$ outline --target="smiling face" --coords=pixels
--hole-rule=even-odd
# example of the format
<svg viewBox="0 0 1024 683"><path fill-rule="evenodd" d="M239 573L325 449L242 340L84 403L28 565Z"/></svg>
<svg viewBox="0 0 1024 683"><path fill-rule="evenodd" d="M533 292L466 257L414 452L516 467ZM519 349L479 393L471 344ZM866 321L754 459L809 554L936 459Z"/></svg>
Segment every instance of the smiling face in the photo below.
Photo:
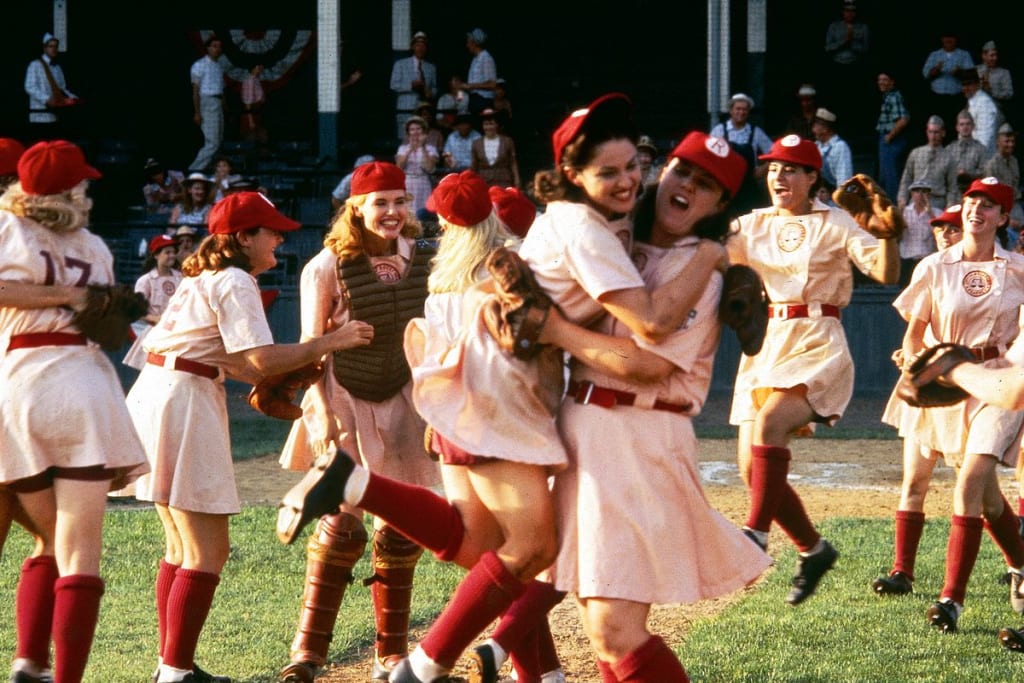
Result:
<svg viewBox="0 0 1024 683"><path fill-rule="evenodd" d="M1008 221L1009 216L1003 213L1002 207L997 203L987 196L978 192L974 192L963 199L962 218L964 234L969 235L973 238L986 237L994 237L997 229Z"/></svg>
<svg viewBox="0 0 1024 683"><path fill-rule="evenodd" d="M950 223L941 223L932 227L932 231L935 238L938 250L943 250L959 242L963 237L963 228Z"/></svg>
<svg viewBox="0 0 1024 683"><path fill-rule="evenodd" d="M749 117L751 106L746 100L735 100L730 107L730 117L734 125L739 128L745 125Z"/></svg>
<svg viewBox="0 0 1024 683"><path fill-rule="evenodd" d="M283 234L277 231L262 227L254 231L246 231L238 233L238 240L244 254L249 258L250 264L249 272L253 275L257 275L274 267L278 263L274 251L284 240Z"/></svg>
<svg viewBox="0 0 1024 683"><path fill-rule="evenodd" d="M177 259L177 247L172 245L161 248L155 255L156 264L159 269L164 270L173 268L175 266Z"/></svg>
<svg viewBox="0 0 1024 683"><path fill-rule="evenodd" d="M405 226L408 217L410 204L405 190L386 190L367 194L365 200L360 204L353 207L356 215L362 217L366 230L381 240L388 242L396 240Z"/></svg>
<svg viewBox="0 0 1024 683"><path fill-rule="evenodd" d="M723 198L724 190L717 180L700 167L673 157L665 167L658 185L655 203L655 217L651 242L658 246L667 246L679 238L691 234L696 223L701 219L721 211L725 204Z"/></svg>
<svg viewBox="0 0 1024 683"><path fill-rule="evenodd" d="M810 207L810 190L817 179L817 172L795 164L777 161L771 161L768 166L767 179L767 185L773 206L783 214L796 215L802 215L808 212Z"/></svg>
<svg viewBox="0 0 1024 683"><path fill-rule="evenodd" d="M204 182L192 182L189 186L190 196L194 204L201 204L206 201L207 193L207 186Z"/></svg>
<svg viewBox="0 0 1024 683"><path fill-rule="evenodd" d="M634 207L641 178L641 174L634 143L626 137L607 141L595 147L593 156L587 164L579 168L566 167L565 171L568 181L583 190L589 203L607 218L627 213Z"/></svg>

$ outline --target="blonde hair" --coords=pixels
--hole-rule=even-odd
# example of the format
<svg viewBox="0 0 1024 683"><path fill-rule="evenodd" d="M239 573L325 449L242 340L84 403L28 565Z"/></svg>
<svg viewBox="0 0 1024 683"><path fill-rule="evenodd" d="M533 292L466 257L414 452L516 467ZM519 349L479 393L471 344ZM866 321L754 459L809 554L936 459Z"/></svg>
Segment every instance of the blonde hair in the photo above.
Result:
<svg viewBox="0 0 1024 683"><path fill-rule="evenodd" d="M0 208L9 211L18 216L32 219L54 232L70 232L86 227L93 202L86 194L88 180L84 180L73 188L62 193L50 195L34 195L26 193L20 182L13 182L0 197Z"/></svg>
<svg viewBox="0 0 1024 683"><path fill-rule="evenodd" d="M249 258L243 251L237 237L237 232L232 234L213 234L206 237L200 242L195 251L188 256L181 265L181 273L187 277L194 277L200 275L204 270L219 271L233 266L249 272L251 265ZM260 228L256 228L246 232L256 232Z"/></svg>
<svg viewBox="0 0 1024 683"><path fill-rule="evenodd" d="M351 195L335 215L328 233L325 237L323 244L340 258L344 259L358 256L364 252L364 237L367 229L363 217L355 213L354 207L363 204L369 194ZM410 206L409 212L400 234L404 237L415 238L421 234L422 226ZM406 194L407 201L411 199L411 195Z"/></svg>
<svg viewBox="0 0 1024 683"><path fill-rule="evenodd" d="M518 247L519 241L492 212L485 220L473 226L465 227L449 223L442 218L438 219L444 231L438 251L431 264L431 270L428 280L428 293L435 294L464 291L486 277L482 267L489 252L500 246Z"/></svg>

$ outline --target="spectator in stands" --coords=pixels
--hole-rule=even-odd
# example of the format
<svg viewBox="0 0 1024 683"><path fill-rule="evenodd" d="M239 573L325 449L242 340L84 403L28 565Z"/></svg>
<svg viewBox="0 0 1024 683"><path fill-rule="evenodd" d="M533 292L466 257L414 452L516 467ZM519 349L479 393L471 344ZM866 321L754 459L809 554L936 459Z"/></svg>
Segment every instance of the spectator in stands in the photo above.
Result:
<svg viewBox="0 0 1024 683"><path fill-rule="evenodd" d="M829 24L825 37L825 50L827 58L823 63L824 80L819 83L821 93L831 110L841 115L848 130L858 130L870 120L870 109L864 106L870 101L868 87L869 69L870 31L868 25L858 18L856 3L851 0L844 0L841 4L841 18ZM814 105L808 110L812 115L818 105ZM813 135L805 135L806 139L814 140Z"/></svg>
<svg viewBox="0 0 1024 683"><path fill-rule="evenodd" d="M983 45L981 53L982 63L977 66L978 73L982 88L989 94L1000 108L1005 117L1010 117L1009 106L1014 94L1011 72L998 64L998 52L995 42L990 40Z"/></svg>
<svg viewBox="0 0 1024 683"><path fill-rule="evenodd" d="M28 96L29 110L29 122L34 129L33 137L40 139L51 139L55 137L66 137L57 127L59 123L58 112L63 111L63 107L75 105L79 98L67 89L64 73L58 61L59 40L50 33L45 33L42 42L44 50L42 56L31 61L27 68L24 85L24 89Z"/></svg>
<svg viewBox="0 0 1024 683"><path fill-rule="evenodd" d="M433 101L437 90L437 70L434 64L426 60L428 45L427 33L418 30L412 37L410 47L412 54L408 57L397 60L393 65L390 81L390 88L395 94L397 136L400 140L404 138L406 131L406 122L413 116L420 101Z"/></svg>
<svg viewBox="0 0 1024 683"><path fill-rule="evenodd" d="M870 44L870 31L866 24L857 20L857 10L856 3L852 0L843 0L842 5L842 11L841 18L829 24L826 31L825 44L825 51L835 65L847 67L866 61Z"/></svg>
<svg viewBox="0 0 1024 683"><path fill-rule="evenodd" d="M503 78L497 78L495 82L494 97L492 108L497 112L499 125L502 130L508 133L512 122L512 104L508 97L507 88L507 81Z"/></svg>
<svg viewBox="0 0 1024 683"><path fill-rule="evenodd" d="M224 119L224 69L222 63L222 40L215 36L210 36L205 42L206 55L192 64L190 72L194 113L193 120L201 128L205 142L189 166L189 171L205 172L212 162L223 140Z"/></svg>
<svg viewBox="0 0 1024 683"><path fill-rule="evenodd" d="M636 146L637 148L637 161L640 167L641 173L641 193L646 185L657 183L662 169L661 165L654 163L659 156L659 152L651 137L642 134L638 139Z"/></svg>
<svg viewBox="0 0 1024 683"><path fill-rule="evenodd" d="M1014 201L1007 228L1010 242L1010 248L1014 248L1019 241L1020 233L1024 219L1024 212L1019 201L1021 196L1020 187L1021 179L1019 162L1015 156L1015 147L1016 135L1010 123L1004 123L999 129L997 137L997 152L983 163L982 177L994 176L1001 183L1014 189Z"/></svg>
<svg viewBox="0 0 1024 683"><path fill-rule="evenodd" d="M425 142L439 151L443 148L445 140L445 134L438 125L436 116L433 105L425 100L418 103L415 111L415 115L423 119L426 125Z"/></svg>
<svg viewBox="0 0 1024 683"><path fill-rule="evenodd" d="M343 206L345 201L351 195L351 184L353 175L356 169L375 160L373 156L369 154L365 154L360 156L355 160L352 171L343 177L339 183L331 193L331 202L332 210L336 211Z"/></svg>
<svg viewBox="0 0 1024 683"><path fill-rule="evenodd" d="M820 108L816 110L812 128L817 146L822 158L821 177L828 185L834 188L848 179L853 175L852 153L849 146L835 131L837 116L829 110L824 108Z"/></svg>
<svg viewBox="0 0 1024 683"><path fill-rule="evenodd" d="M176 228L174 232L174 237L177 242L177 267L180 268L185 259L195 251L198 231L195 227L188 225L181 225Z"/></svg>
<svg viewBox="0 0 1024 683"><path fill-rule="evenodd" d="M968 69L961 74L961 90L967 101L967 108L973 117L975 126L974 137L985 146L989 154L996 152L996 133L1002 121L1002 117L995 102L989 94L981 89L980 79L976 69Z"/></svg>
<svg viewBox="0 0 1024 683"><path fill-rule="evenodd" d="M468 95L462 88L462 80L457 76L452 76L448 82L448 91L438 98L437 107L438 111L453 117L458 114L465 114L469 113L469 99Z"/></svg>
<svg viewBox="0 0 1024 683"><path fill-rule="evenodd" d="M941 47L928 55L922 69L923 76L929 82L931 94L930 109L946 121L953 120L956 114L962 107L958 96L960 92L960 81L964 73L975 68L973 60L968 52L958 47L958 39L955 31L947 30L941 34Z"/></svg>
<svg viewBox="0 0 1024 683"><path fill-rule="evenodd" d="M242 113L240 123L240 132L242 140L253 141L264 147L268 141L268 132L264 125L263 110L266 101L266 97L261 78L264 68L263 64L256 64L251 67L248 77L241 83L241 93Z"/></svg>
<svg viewBox="0 0 1024 683"><path fill-rule="evenodd" d="M890 71L882 69L877 76L877 86L882 95L882 101L875 129L878 134L878 181L890 198L894 198L898 195L900 174L907 143L903 133L910 119L909 111Z"/></svg>
<svg viewBox="0 0 1024 683"><path fill-rule="evenodd" d="M493 109L497 76L497 68L494 58L484 46L487 40L487 35L481 28L475 28L466 34L466 46L472 57L466 81L457 83L458 89L468 92L469 102L468 107L470 113L479 116L483 110L489 108Z"/></svg>
<svg viewBox="0 0 1024 683"><path fill-rule="evenodd" d="M759 127L748 122L748 118L754 106L754 99L743 93L736 93L729 99L729 119L714 126L710 132L712 136L723 138L747 161L747 175L732 205L738 214L742 214L754 208L768 204L767 193L763 181L759 181L767 164L758 160L759 156L768 153L772 146L772 139Z"/></svg>
<svg viewBox="0 0 1024 683"><path fill-rule="evenodd" d="M165 221L176 204L182 202L184 198L184 174L180 171L166 169L165 165L156 159L150 158L145 162L144 169L145 183L143 187L143 192L147 215L157 217Z"/></svg>
<svg viewBox="0 0 1024 683"><path fill-rule="evenodd" d="M901 211L910 203L910 183L916 180L928 180L930 195L933 206L941 210L946 206L958 200L955 161L950 152L942 146L945 135L945 127L942 119L935 114L928 118L926 126L927 143L912 150L902 173L897 199L898 206ZM954 201L947 201L952 197Z"/></svg>
<svg viewBox="0 0 1024 683"><path fill-rule="evenodd" d="M800 86L797 92L797 97L800 110L792 115L787 124L786 133L799 134L803 139L816 140L812 129L817 109L816 98L817 92L813 85L805 83Z"/></svg>
<svg viewBox="0 0 1024 683"><path fill-rule="evenodd" d="M405 122L406 140L398 149L395 163L405 174L406 187L412 198L413 211L418 213L426 210L426 202L432 190L431 176L439 160L439 152L435 147L426 144L425 140L427 124L421 117L413 116Z"/></svg>
<svg viewBox="0 0 1024 683"><path fill-rule="evenodd" d="M444 165L454 172L460 172L470 168L472 164L472 146L474 142L482 137L480 132L473 128L471 115L467 113L461 113L456 116L454 129L445 142L443 150Z"/></svg>
<svg viewBox="0 0 1024 683"><path fill-rule="evenodd" d="M515 145L511 137L501 133L497 113L492 109L484 109L481 113L481 123L483 130L483 136L475 140L471 145L472 155L471 167L489 186L520 187L520 177Z"/></svg>
<svg viewBox="0 0 1024 683"><path fill-rule="evenodd" d="M169 223L176 225L206 225L208 212L213 205L214 185L210 179L200 172L191 172L185 182L185 192L182 202L175 205L170 214Z"/></svg>
<svg viewBox="0 0 1024 683"><path fill-rule="evenodd" d="M926 256L936 251L936 245L931 223L932 219L944 214L941 209L935 208L931 200L932 187L927 179L919 178L909 183L911 201L902 211L906 229L900 239L900 278L899 285L902 289L909 284L913 271L919 261Z"/></svg>
<svg viewBox="0 0 1024 683"><path fill-rule="evenodd" d="M231 182L239 177L238 175L233 173L232 161L228 157L222 156L218 156L215 161L213 177L211 178L212 184L213 199L214 203L221 200L227 194L227 190Z"/></svg>
<svg viewBox="0 0 1024 683"><path fill-rule="evenodd" d="M947 150L952 154L957 173L957 193L960 198L972 180L982 175L982 165L989 154L984 145L973 137L974 127L974 119L968 110L964 109L957 116L956 121L957 139L947 145Z"/></svg>

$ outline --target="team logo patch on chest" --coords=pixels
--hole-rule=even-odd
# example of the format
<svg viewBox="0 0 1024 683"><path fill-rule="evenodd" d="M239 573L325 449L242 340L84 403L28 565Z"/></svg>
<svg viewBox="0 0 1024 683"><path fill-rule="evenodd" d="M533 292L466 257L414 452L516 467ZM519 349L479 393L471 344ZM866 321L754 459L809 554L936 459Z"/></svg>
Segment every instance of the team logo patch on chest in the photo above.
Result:
<svg viewBox="0 0 1024 683"><path fill-rule="evenodd" d="M778 233L777 244L780 249L785 252L793 252L800 248L806 237L806 229L804 225L798 222L786 222Z"/></svg>
<svg viewBox="0 0 1024 683"><path fill-rule="evenodd" d="M169 297L175 292L176 286L173 282L169 281L164 281L161 285L162 290L165 295Z"/></svg>
<svg viewBox="0 0 1024 683"><path fill-rule="evenodd" d="M986 272L978 270L974 270L967 273L962 280L962 284L965 292L972 297L979 297L988 293L992 288L992 277Z"/></svg>
<svg viewBox="0 0 1024 683"><path fill-rule="evenodd" d="M390 263L378 263L373 266L375 274L380 281L386 283L392 283L397 282L401 279L401 275L397 268Z"/></svg>

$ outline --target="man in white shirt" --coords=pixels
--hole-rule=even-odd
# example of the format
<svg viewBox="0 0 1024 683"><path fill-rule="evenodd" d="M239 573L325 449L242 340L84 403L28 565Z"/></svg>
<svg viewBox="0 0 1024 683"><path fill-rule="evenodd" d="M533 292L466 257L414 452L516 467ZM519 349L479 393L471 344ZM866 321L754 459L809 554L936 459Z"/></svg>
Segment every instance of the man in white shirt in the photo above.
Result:
<svg viewBox="0 0 1024 683"><path fill-rule="evenodd" d="M39 127L51 128L59 121L55 109L75 103L79 99L67 89L64 73L57 61L59 42L52 34L46 33L43 37L44 52L41 57L29 63L26 73L24 87L29 99L29 123L34 124L43 124ZM47 134L41 137L53 137Z"/></svg>
<svg viewBox="0 0 1024 683"><path fill-rule="evenodd" d="M997 106L991 96L982 89L977 69L969 69L961 74L961 90L967 101L968 110L971 114L975 122L974 137L985 146L990 154L994 154L996 150L996 132L1003 121Z"/></svg>
<svg viewBox="0 0 1024 683"><path fill-rule="evenodd" d="M467 91L469 96L469 112L477 116L485 109L493 107L497 77L497 70L495 61L491 54L484 47L488 35L480 28L475 28L466 34L466 46L469 52L473 55L468 72L466 81L458 84L459 89Z"/></svg>
<svg viewBox="0 0 1024 683"><path fill-rule="evenodd" d="M817 108L812 126L812 131L815 137L815 143L822 157L822 167L821 171L824 181L834 189L853 175L852 153L848 144L839 136L835 132L836 115L828 109Z"/></svg>
<svg viewBox="0 0 1024 683"><path fill-rule="evenodd" d="M436 66L425 59L428 45L427 34L419 30L412 37L410 48L413 55L396 61L393 66L390 81L390 89L396 94L396 114L397 136L400 141L405 137L405 123L412 116L419 101L433 101L437 90L437 73Z"/></svg>
<svg viewBox="0 0 1024 683"><path fill-rule="evenodd" d="M222 51L222 41L214 35L205 41L206 55L192 64L190 72L193 96L194 121L201 129L204 136L204 144L188 167L190 172L207 172L223 140L224 120L224 70L221 63Z"/></svg>

